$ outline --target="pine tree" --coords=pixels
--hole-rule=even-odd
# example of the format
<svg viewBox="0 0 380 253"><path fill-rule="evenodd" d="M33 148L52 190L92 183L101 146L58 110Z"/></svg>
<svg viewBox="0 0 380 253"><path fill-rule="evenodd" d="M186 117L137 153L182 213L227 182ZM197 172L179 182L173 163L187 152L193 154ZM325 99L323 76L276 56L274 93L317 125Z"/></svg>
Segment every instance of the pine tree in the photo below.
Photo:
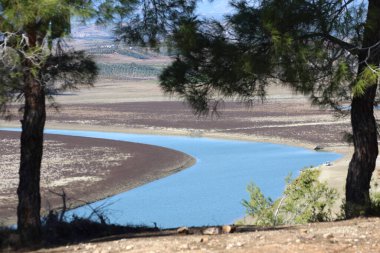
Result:
<svg viewBox="0 0 380 253"><path fill-rule="evenodd" d="M310 97L313 104L332 107L338 110L346 103L351 103L351 117L354 152L349 168L346 185L346 217L354 217L366 213L370 206L369 188L378 153L377 128L373 110L376 98L380 71L380 0L371 0L364 2L349 0L260 0L256 1L236 0L231 2L234 8L234 13L226 17L223 23L212 20L201 20L195 14L182 20L172 33L173 44L177 51L177 56L172 64L164 70L160 78L160 84L164 91L182 96L199 114L206 114L217 107L220 96L232 98L238 97L243 101L249 102L256 98L265 98L267 85L271 82L277 80Z"/></svg>
<svg viewBox="0 0 380 253"><path fill-rule="evenodd" d="M21 153L19 175L17 219L18 218L17 228L21 239L24 244L33 244L41 241L41 232L40 209L41 205L40 190L40 172L43 149L43 134L46 117L46 98L49 98L63 90L75 88L79 85L92 85L96 79L97 68L93 60L83 52L72 50L65 50L61 39L70 32L70 19L73 14L86 18L91 17L94 13L92 1L78 0L0 0L0 104L3 115L8 113L8 105L16 100L23 103L22 112Z"/></svg>

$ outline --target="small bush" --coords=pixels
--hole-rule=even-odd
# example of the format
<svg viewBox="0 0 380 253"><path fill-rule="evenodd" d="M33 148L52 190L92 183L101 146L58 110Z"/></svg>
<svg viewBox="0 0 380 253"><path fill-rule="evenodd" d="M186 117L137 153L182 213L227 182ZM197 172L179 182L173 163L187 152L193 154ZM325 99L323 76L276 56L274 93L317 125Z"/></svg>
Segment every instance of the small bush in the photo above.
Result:
<svg viewBox="0 0 380 253"><path fill-rule="evenodd" d="M247 189L250 195L249 201L243 199L243 204L246 208L247 215L253 216L255 225L262 226L270 226L290 224L301 224L309 222L328 221L332 220L332 209L333 205L337 199L338 195L336 190L328 187L326 183L322 183L317 180L321 171L311 168L309 168L302 171L299 177L294 180L287 176L285 190L283 196L279 199L273 202L270 198L266 198L258 187L254 184L250 184Z"/></svg>
<svg viewBox="0 0 380 253"><path fill-rule="evenodd" d="M131 225L133 226L126 226L110 224L101 221L99 222L88 218L84 218L73 215L70 221L60 220L58 213L52 212L44 220L42 226L44 245L60 245L70 243L76 243L86 241L91 239L121 234L134 233L157 231L159 229L154 227Z"/></svg>
<svg viewBox="0 0 380 253"><path fill-rule="evenodd" d="M17 231L13 229L5 226L0 226L0 252L11 252L14 250L12 249L17 249L19 243L18 236L16 232Z"/></svg>
<svg viewBox="0 0 380 253"><path fill-rule="evenodd" d="M376 216L380 216L380 192L371 192L370 196L371 200L370 216L371 215Z"/></svg>

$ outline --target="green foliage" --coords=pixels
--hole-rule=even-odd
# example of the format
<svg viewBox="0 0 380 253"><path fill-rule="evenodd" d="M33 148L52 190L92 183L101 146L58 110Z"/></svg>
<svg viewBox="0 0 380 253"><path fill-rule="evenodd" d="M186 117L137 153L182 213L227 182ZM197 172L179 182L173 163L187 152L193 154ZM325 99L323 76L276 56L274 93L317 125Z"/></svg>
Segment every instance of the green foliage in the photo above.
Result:
<svg viewBox="0 0 380 253"><path fill-rule="evenodd" d="M268 198L265 197L257 186L250 184L247 189L250 195L250 201L243 200L243 204L246 208L247 214L253 217L256 226L270 226L286 224L301 224L309 222L330 221L332 218L332 207L338 197L337 191L328 187L326 183L322 183L317 180L321 171L310 168L302 171L298 178L294 179L287 177L285 190L282 197L274 202Z"/></svg>
<svg viewBox="0 0 380 253"><path fill-rule="evenodd" d="M0 31L17 32L37 32L41 39L43 39L47 33L50 39L60 38L66 35L70 32L70 24L71 16L74 15L85 18L89 18L95 15L96 11L93 4L93 1L81 0L11 0L13 1L3 0L0 3L1 18L0 27Z"/></svg>
<svg viewBox="0 0 380 253"><path fill-rule="evenodd" d="M377 216L379 216L380 214L380 192L372 192L370 196L371 200L371 214Z"/></svg>
<svg viewBox="0 0 380 253"><path fill-rule="evenodd" d="M250 195L249 201L243 200L242 204L246 209L247 214L255 217L255 224L259 226L270 226L274 224L274 218L275 220L273 209L272 211L273 202L270 198L266 198L261 191L259 187L252 183L248 185L247 190Z"/></svg>
<svg viewBox="0 0 380 253"><path fill-rule="evenodd" d="M358 213L357 217L358 216L374 216L379 217L380 215L380 194L379 189L375 189L375 190L372 188L379 188L376 184L371 186L370 193L369 198L370 196L370 202L364 209L363 206L359 206L354 204L348 204L344 198L342 205L341 206L341 213L339 217L339 219L347 219L353 213Z"/></svg>
<svg viewBox="0 0 380 253"><path fill-rule="evenodd" d="M268 83L276 79L291 87L296 91L309 96L314 104L332 107L339 110L341 104L351 98L365 84L353 85L356 79L358 60L364 28L366 5L353 1L317 1L303 0L295 1L267 0L255 1L238 0L230 2L236 11L220 22L190 16L179 21L170 38L178 54L173 64L164 71L160 78L160 84L164 91L176 94L187 100L197 113L207 113L217 97L232 98L250 102L257 98L263 100ZM364 79L373 84L373 76Z"/></svg>
<svg viewBox="0 0 380 253"><path fill-rule="evenodd" d="M144 0L140 1L113 1L116 2L120 2L122 6L126 6L124 2L132 2L136 4L132 8L137 11L132 15L121 15L128 18L128 22L124 22L123 17L118 24L115 31L118 39L130 44L138 44L144 46L148 46L155 47L162 43L166 38L171 36L173 31L183 19L195 16L194 12L197 0L189 0L185 1L181 0Z"/></svg>
<svg viewBox="0 0 380 253"><path fill-rule="evenodd" d="M354 96L363 96L367 88L373 85L377 84L377 81L380 77L380 70L378 66L372 65L368 65L358 76L357 80L352 89L352 92Z"/></svg>
<svg viewBox="0 0 380 253"><path fill-rule="evenodd" d="M78 85L92 85L95 80L98 70L92 58L80 51L70 50L64 50L62 39L70 33L71 17L76 15L82 18L88 18L96 15L95 6L92 1L82 0L67 0L63 1L53 0L39 0L35 1L27 0L5 1L0 1L0 101L0 108L3 115L8 116L7 105L16 100L23 99L25 87L30 79L25 76L29 75L43 87L45 93L50 98L55 94L66 89L76 89Z"/></svg>

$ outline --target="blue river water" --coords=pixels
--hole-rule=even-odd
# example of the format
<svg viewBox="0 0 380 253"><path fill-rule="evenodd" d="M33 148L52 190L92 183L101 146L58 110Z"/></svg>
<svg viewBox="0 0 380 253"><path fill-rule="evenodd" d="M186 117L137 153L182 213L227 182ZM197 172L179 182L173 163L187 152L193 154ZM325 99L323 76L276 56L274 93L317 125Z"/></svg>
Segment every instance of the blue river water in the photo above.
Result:
<svg viewBox="0 0 380 253"><path fill-rule="evenodd" d="M295 176L305 167L314 166L340 158L341 154L315 151L297 147L267 143L188 137L148 135L101 132L60 130L46 130L44 133L99 138L135 142L165 147L181 151L194 157L197 161L194 166L172 175L94 203L90 207L106 206L106 214L111 223L141 225L139 224L152 225L154 221L159 227L164 228L183 226L194 226L228 224L244 216L245 210L240 201L249 197L245 187L251 182L257 184L262 190L265 195L275 199L279 197L284 189L284 178L291 173ZM91 209L87 207L81 207L71 211L69 215L87 216L91 213Z"/></svg>

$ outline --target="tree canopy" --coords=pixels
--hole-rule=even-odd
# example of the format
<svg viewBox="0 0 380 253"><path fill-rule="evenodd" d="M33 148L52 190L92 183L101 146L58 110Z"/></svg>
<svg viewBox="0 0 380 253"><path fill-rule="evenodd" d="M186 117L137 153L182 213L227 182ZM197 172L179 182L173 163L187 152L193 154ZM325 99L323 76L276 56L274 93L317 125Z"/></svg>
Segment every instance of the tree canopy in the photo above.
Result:
<svg viewBox="0 0 380 253"><path fill-rule="evenodd" d="M7 105L16 100L23 103L22 109L23 115L21 122L22 127L21 140L21 154L19 174L20 181L17 192L19 201L17 211L18 222L17 226L22 242L26 244L37 243L41 240L41 228L40 209L41 205L40 188L40 172L43 149L43 133L46 117L45 97L51 98L56 93L66 89L73 89L80 85L93 85L97 74L97 68L94 61L83 52L65 47L62 38L70 33L71 15L78 15L83 18L89 18L96 13L92 1L82 0L0 0L0 109L3 114L7 115Z"/></svg>
<svg viewBox="0 0 380 253"><path fill-rule="evenodd" d="M362 94L370 82L379 75L378 67L367 64L367 69L357 76L359 52L368 51L362 45L367 4L354 1L267 1L233 1L234 13L226 17L224 23L211 20L188 19L176 30L173 37L179 55L174 62L161 76L161 85L165 91L182 95L191 103L198 112L206 112L215 101L215 95L230 97L238 96L245 101L265 96L265 89L269 83L278 80L289 85L296 91L309 95L315 104L326 105L339 109L341 104L349 102L353 95Z"/></svg>
<svg viewBox="0 0 380 253"><path fill-rule="evenodd" d="M363 1L317 0L296 0L292 1L274 0L235 0L230 2L235 11L226 17L223 22L201 19L195 15L188 16L174 29L171 37L177 52L174 62L164 70L160 77L160 85L165 92L181 96L191 105L197 114L207 114L210 109L215 109L222 98L231 98L249 102L257 98L261 99L265 97L268 85L273 82L280 82L289 86L296 91L309 96L313 104L331 107L341 112L342 105L351 104L350 110L354 148L354 154L349 167L346 185L346 217L356 216L367 212L370 205L369 191L370 181L378 153L377 134L377 127L373 109L377 102L378 91L377 87L380 74L380 2L376 0Z"/></svg>
<svg viewBox="0 0 380 253"><path fill-rule="evenodd" d="M25 1L0 1L0 71L5 72L0 76L1 98L0 104L3 114L7 108L6 105L15 100L24 99L24 86L27 85L24 74L30 71L38 82L43 85L46 95L50 97L55 94L66 89L72 89L81 84L91 85L95 80L97 69L95 64L90 57L79 51L66 47L62 39L70 33L71 15L78 15L85 17L91 17L95 11L88 1L58 1L53 0Z"/></svg>

